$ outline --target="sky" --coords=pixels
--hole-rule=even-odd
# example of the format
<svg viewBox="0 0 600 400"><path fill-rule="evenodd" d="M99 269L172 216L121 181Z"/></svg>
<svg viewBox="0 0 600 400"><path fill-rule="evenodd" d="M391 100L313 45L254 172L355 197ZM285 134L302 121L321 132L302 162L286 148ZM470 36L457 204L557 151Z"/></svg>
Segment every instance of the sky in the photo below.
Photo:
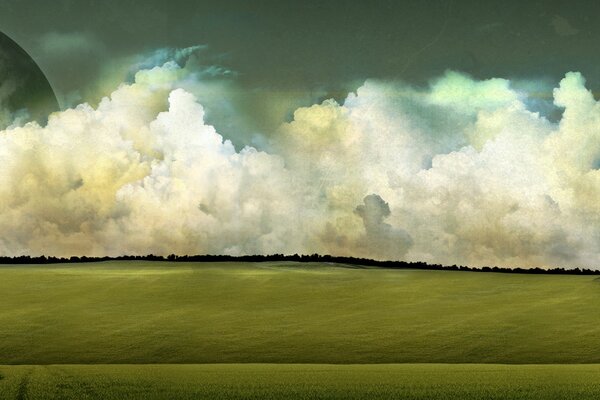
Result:
<svg viewBox="0 0 600 400"><path fill-rule="evenodd" d="M55 92L62 111L52 114L47 125L20 123L0 133L0 159L6 167L0 178L0 229L12 233L0 238L0 254L93 255L195 253L320 253L453 264L517 266L600 267L600 209L595 203L600 190L600 108L594 99L600 85L600 28L593 18L600 7L596 2L356 1L112 1L5 1L0 12L0 29L18 43L41 68Z"/></svg>
<svg viewBox="0 0 600 400"><path fill-rule="evenodd" d="M58 0L53 2L5 0L0 15L2 30L27 50L43 69L57 92L62 93L81 89L97 78L102 68L111 66L115 59L163 47L182 48L201 44L209 46L212 59L239 73L238 80L246 88L274 92L286 92L306 102L331 96L342 98L359 83L367 79L400 79L406 82L423 84L448 69L459 70L479 79L495 77L547 80L546 96L566 71L576 70L585 75L593 91L600 83L600 56L596 50L600 28L593 17L600 11L600 5L592 1L527 1L482 2L478 1L339 1L191 1L171 0L127 1Z"/></svg>

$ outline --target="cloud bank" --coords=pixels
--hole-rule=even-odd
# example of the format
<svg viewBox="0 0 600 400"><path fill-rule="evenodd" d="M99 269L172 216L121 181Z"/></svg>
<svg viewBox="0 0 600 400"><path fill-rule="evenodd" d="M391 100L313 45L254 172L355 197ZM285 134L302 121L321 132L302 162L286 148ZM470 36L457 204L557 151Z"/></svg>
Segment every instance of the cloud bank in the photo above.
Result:
<svg viewBox="0 0 600 400"><path fill-rule="evenodd" d="M35 123L0 131L0 255L49 255L190 254L323 253L385 259L416 260L449 264L520 266L600 266L600 108L579 73L568 73L553 93L553 107L564 111L558 122L551 121L532 108L534 94L515 89L507 79L477 80L452 71L433 81L426 89L395 82L367 81L340 104L332 100L295 110L292 120L264 137L260 146L236 146L205 121L205 114L225 109L237 120L235 127L244 130L234 108L219 103L216 91L207 94L206 74L196 74L172 61L163 65L139 71L131 83L124 83L95 108L85 104L51 115L46 127ZM249 133L239 132L238 140Z"/></svg>

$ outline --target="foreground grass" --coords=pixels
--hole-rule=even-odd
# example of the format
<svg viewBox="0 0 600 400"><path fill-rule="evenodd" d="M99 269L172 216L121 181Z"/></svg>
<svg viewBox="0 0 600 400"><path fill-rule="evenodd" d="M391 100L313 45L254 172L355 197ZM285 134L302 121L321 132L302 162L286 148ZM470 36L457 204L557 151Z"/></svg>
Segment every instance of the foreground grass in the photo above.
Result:
<svg viewBox="0 0 600 400"><path fill-rule="evenodd" d="M223 364L219 365L104 365L0 366L0 399L104 399L311 399L363 399L367 398L388 399L399 398L408 399L597 399L600 395L600 365L592 365L466 365L415 364L409 365L325 365Z"/></svg>
<svg viewBox="0 0 600 400"><path fill-rule="evenodd" d="M0 364L193 363L444 363L600 363L600 281L594 276L551 276L439 271L365 269L321 264L272 263L256 264L243 263L183 264L138 262L110 262L97 264L38 266L0 266Z"/></svg>

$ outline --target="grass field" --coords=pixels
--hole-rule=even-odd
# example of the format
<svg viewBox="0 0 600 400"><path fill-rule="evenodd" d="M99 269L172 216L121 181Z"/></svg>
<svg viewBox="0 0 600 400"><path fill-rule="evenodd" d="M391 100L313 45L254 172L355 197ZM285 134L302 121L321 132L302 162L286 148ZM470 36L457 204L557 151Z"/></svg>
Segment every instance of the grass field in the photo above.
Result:
<svg viewBox="0 0 600 400"><path fill-rule="evenodd" d="M439 271L373 269L323 264L269 263L195 263L108 262L104 263L33 266L0 266L0 366L0 399L253 398L403 398L419 399L600 398L600 361L600 280L593 276L558 276ZM100 365L96 364L152 364L156 365Z"/></svg>
<svg viewBox="0 0 600 400"><path fill-rule="evenodd" d="M168 365L22 366L0 367L0 372L4 377L0 382L0 399L50 399L63 400L102 399L212 399L393 399L449 400L492 399L596 399L600 397L600 365L539 366L409 364L399 365L323 365L226 364L222 365Z"/></svg>
<svg viewBox="0 0 600 400"><path fill-rule="evenodd" d="M97 264L41 266L0 266L0 364L191 363L340 363L600 363L600 281L593 276L554 276L438 271L364 269L316 264L178 264L139 262L127 263L110 262Z"/></svg>

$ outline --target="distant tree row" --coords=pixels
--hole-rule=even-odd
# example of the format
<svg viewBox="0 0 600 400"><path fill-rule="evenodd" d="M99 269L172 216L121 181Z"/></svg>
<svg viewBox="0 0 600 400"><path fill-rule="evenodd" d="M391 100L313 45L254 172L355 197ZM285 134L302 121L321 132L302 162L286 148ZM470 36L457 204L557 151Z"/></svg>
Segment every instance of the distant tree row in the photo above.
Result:
<svg viewBox="0 0 600 400"><path fill-rule="evenodd" d="M600 270L581 268L568 269L562 268L545 269L541 268L527 268L481 267L473 267L452 265L447 266L422 262L388 261L380 261L372 259L313 254L309 255L285 255L281 254L232 256L228 255L178 255L172 254L166 257L158 255L148 254L150 255L128 255L113 257L81 257L73 256L69 258L46 256L33 257L29 256L7 257L0 257L0 264L46 264L69 263L84 263L110 261L158 261L181 262L231 262L235 261L246 262L265 262L282 261L305 262L321 262L394 269L448 270L455 271L487 272L506 273L535 274L584 275L600 275Z"/></svg>

